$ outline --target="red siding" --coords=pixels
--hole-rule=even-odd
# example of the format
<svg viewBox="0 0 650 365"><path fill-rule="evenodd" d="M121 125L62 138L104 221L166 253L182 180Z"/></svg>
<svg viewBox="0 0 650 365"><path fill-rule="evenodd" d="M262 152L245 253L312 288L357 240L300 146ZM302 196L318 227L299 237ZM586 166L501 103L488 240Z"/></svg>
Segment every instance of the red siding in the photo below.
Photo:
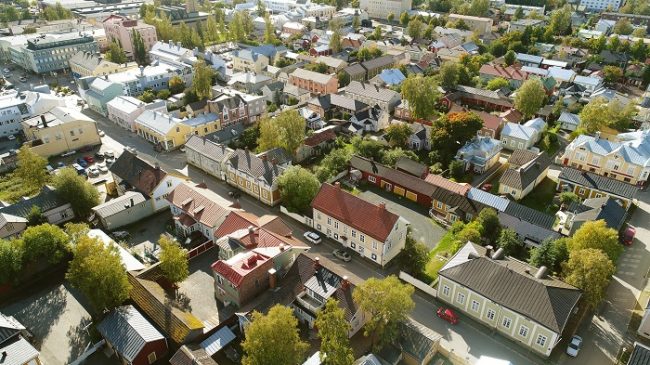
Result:
<svg viewBox="0 0 650 365"><path fill-rule="evenodd" d="M150 353L155 352L157 361L155 362L162 364L161 359L166 355L168 350L167 343L165 339L159 340L147 343L133 361L133 365L149 365L148 356Z"/></svg>
<svg viewBox="0 0 650 365"><path fill-rule="evenodd" d="M366 180L369 183L377 186L381 188L381 182L382 180L393 185L393 190L395 186L402 188L406 191L411 192L417 194L417 202L421 205L428 209L432 204L432 198L428 196L421 194L415 192L407 188L393 182L389 180L385 179L380 176L376 175L363 171L362 172L362 179ZM377 182L373 183L368 180L368 176L374 176Z"/></svg>

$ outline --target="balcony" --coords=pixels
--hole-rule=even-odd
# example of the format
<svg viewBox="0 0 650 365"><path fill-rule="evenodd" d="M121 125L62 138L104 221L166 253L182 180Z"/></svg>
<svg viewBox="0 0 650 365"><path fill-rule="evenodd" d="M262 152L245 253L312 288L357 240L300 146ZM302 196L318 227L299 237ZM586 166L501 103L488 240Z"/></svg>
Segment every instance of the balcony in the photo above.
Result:
<svg viewBox="0 0 650 365"><path fill-rule="evenodd" d="M308 295L307 292L302 292L297 296L296 300L304 307L310 310L314 314L323 307L323 303L322 303Z"/></svg>

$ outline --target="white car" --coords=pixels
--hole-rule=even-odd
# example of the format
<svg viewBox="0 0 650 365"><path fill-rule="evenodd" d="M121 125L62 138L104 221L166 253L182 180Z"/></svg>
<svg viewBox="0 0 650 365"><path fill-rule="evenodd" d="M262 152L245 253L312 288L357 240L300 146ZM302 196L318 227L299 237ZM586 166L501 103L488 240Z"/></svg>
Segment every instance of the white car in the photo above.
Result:
<svg viewBox="0 0 650 365"><path fill-rule="evenodd" d="M127 145L126 150L134 155L137 155L137 150L134 148L130 146L128 146Z"/></svg>
<svg viewBox="0 0 650 365"><path fill-rule="evenodd" d="M109 171L108 168L105 163L99 163L101 164L97 164L96 166L100 172L101 173L107 173Z"/></svg>
<svg viewBox="0 0 650 365"><path fill-rule="evenodd" d="M310 242L311 242L314 244L320 244L322 241L321 237L316 233L311 231L308 231L304 233L304 238Z"/></svg>
<svg viewBox="0 0 650 365"><path fill-rule="evenodd" d="M111 150L107 150L103 152L105 158L112 158L114 159L115 157L114 152Z"/></svg>
<svg viewBox="0 0 650 365"><path fill-rule="evenodd" d="M100 172L98 168L95 166L91 166L87 168L87 172L90 177L99 176Z"/></svg>
<svg viewBox="0 0 650 365"><path fill-rule="evenodd" d="M98 130L98 134L100 137L104 137L105 136L105 132L103 130L99 129Z"/></svg>
<svg viewBox="0 0 650 365"><path fill-rule="evenodd" d="M573 357L577 356L581 348L582 343L583 341L581 337L575 334L572 338L570 343L567 348L566 352L569 356Z"/></svg>

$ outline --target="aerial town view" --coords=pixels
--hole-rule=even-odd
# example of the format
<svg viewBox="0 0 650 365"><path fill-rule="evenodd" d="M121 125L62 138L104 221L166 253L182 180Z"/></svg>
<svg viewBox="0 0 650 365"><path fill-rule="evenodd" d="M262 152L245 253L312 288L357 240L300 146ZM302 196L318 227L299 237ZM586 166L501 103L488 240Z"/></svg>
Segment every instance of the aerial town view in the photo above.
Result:
<svg viewBox="0 0 650 365"><path fill-rule="evenodd" d="M0 0L0 365L650 365L650 0Z"/></svg>

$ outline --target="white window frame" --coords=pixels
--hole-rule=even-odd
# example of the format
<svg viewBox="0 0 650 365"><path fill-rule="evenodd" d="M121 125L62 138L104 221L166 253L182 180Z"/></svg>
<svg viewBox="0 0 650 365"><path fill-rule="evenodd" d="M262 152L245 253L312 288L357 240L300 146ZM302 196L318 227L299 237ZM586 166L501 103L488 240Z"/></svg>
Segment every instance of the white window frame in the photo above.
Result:
<svg viewBox="0 0 650 365"><path fill-rule="evenodd" d="M374 176L370 175L367 178L368 181L374 183L376 183L376 178Z"/></svg>
<svg viewBox="0 0 650 365"><path fill-rule="evenodd" d="M459 304L464 304L465 298L465 294L460 292L458 294L457 292L456 302L461 303Z"/></svg>
<svg viewBox="0 0 650 365"><path fill-rule="evenodd" d="M527 337L528 331L529 330L527 326L523 325L521 325L518 334L519 332L519 336L524 337L524 338Z"/></svg>
<svg viewBox="0 0 650 365"><path fill-rule="evenodd" d="M472 300L471 304L471 308L474 312L478 312L480 308L480 303L478 301L474 300Z"/></svg>
<svg viewBox="0 0 650 365"><path fill-rule="evenodd" d="M508 317L506 317L504 316L501 323L502 327L509 329L511 329L510 328L512 324L512 320Z"/></svg>
<svg viewBox="0 0 650 365"><path fill-rule="evenodd" d="M488 318L490 320L494 320L494 319L496 315L496 311L495 311L492 309L488 309L487 313L486 314L486 318Z"/></svg>
<svg viewBox="0 0 650 365"><path fill-rule="evenodd" d="M541 334L540 333L537 337L536 342L537 345L543 347L545 346L546 342L548 339L547 337Z"/></svg>

